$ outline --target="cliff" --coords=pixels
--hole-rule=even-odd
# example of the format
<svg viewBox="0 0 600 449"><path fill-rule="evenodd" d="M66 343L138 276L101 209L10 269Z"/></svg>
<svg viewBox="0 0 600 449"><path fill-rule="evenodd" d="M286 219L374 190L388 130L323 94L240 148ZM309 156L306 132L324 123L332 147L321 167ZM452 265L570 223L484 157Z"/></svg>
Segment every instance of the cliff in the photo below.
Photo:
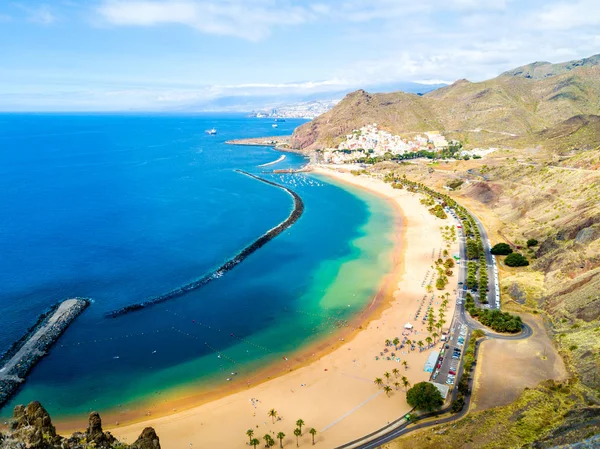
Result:
<svg viewBox="0 0 600 449"><path fill-rule="evenodd" d="M20 405L15 407L9 430L4 433L0 433L0 449L7 449L99 449L160 449L159 439L153 428L146 428L135 442L129 445L120 442L108 432L103 432L100 415L94 411L90 414L88 427L85 432L76 432L69 438L58 435L48 413L39 402L32 402L26 406Z"/></svg>

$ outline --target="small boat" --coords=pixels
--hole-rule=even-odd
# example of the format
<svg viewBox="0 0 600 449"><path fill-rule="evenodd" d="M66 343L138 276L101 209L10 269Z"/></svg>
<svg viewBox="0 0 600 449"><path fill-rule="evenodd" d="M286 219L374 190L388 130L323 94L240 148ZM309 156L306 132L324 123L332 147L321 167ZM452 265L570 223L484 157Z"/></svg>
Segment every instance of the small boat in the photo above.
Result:
<svg viewBox="0 0 600 449"><path fill-rule="evenodd" d="M273 129L274 128L278 128L278 126L275 122L274 124L272 124Z"/></svg>
<svg viewBox="0 0 600 449"><path fill-rule="evenodd" d="M205 131L207 135L208 134L211 135L215 135L217 134L217 130L214 128L210 129L209 129Z"/></svg>
<svg viewBox="0 0 600 449"><path fill-rule="evenodd" d="M156 354L157 352L155 349L152 353L152 354Z"/></svg>
<svg viewBox="0 0 600 449"><path fill-rule="evenodd" d="M286 122L286 120L281 118L277 118L276 117L275 122Z"/></svg>
<svg viewBox="0 0 600 449"><path fill-rule="evenodd" d="M121 357L119 356L114 356L113 359L118 359Z"/></svg>

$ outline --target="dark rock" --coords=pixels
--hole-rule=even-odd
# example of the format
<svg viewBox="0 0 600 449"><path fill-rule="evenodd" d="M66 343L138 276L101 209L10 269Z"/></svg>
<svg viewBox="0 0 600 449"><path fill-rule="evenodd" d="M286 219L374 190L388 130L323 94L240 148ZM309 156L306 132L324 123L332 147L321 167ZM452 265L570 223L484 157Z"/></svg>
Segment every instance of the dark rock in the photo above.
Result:
<svg viewBox="0 0 600 449"><path fill-rule="evenodd" d="M146 427L142 432L139 438L135 441L131 447L133 449L160 449L160 444L159 439L154 429L150 427Z"/></svg>
<svg viewBox="0 0 600 449"><path fill-rule="evenodd" d="M90 441L95 440L99 436L103 435L101 420L100 415L96 412L92 412L89 416L89 422L88 427L86 431L86 438Z"/></svg>

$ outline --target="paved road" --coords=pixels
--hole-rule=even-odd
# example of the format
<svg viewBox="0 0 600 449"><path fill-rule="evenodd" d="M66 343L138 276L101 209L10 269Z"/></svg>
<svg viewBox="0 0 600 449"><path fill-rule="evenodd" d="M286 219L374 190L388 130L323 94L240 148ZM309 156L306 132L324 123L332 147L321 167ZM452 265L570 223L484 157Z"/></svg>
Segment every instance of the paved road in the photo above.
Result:
<svg viewBox="0 0 600 449"><path fill-rule="evenodd" d="M466 345L473 330L482 329L487 337L477 342L475 350L475 358L476 362L481 342L487 339L498 339L513 340L526 339L533 333L529 325L523 324L522 333L509 335L494 333L469 316L464 307L464 298L466 291L463 287L466 281L467 272L466 239L462 228L458 228L459 253L461 261L458 272L458 283L462 282L455 291L457 303L452 321L448 344L448 352L444 354L444 359L437 375L435 381L442 384L446 382L450 367L457 372L456 379L460 379L463 373L462 357L458 361L452 358L452 349L456 347L465 348L457 343L461 328L465 329L464 341ZM461 412L436 420L414 424L407 422L395 426L387 432L383 429L379 431L381 435L373 437L377 432L363 439L372 438L367 442L361 444L359 439L339 447L338 449L346 448L359 449L375 449L409 432L424 428L454 421L466 415L469 409L473 384L473 376L469 380L469 392L465 397L465 404ZM490 307L500 309L500 302L496 300L496 291L498 291L497 271L494 271L495 261L490 251L490 245L487 232L478 218L471 214L477 224L483 243L485 256L488 267ZM445 414L450 411L450 407L420 416L420 420ZM455 387L452 392L452 402L456 399L458 391Z"/></svg>

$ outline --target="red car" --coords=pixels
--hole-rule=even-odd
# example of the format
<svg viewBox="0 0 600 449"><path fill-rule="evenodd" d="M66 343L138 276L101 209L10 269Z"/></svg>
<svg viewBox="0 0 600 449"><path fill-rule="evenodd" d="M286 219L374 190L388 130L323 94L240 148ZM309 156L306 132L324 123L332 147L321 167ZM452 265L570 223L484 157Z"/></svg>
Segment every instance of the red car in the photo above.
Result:
<svg viewBox="0 0 600 449"><path fill-rule="evenodd" d="M451 369L450 371L449 369L449 374L454 375L456 375L456 371Z"/></svg>

